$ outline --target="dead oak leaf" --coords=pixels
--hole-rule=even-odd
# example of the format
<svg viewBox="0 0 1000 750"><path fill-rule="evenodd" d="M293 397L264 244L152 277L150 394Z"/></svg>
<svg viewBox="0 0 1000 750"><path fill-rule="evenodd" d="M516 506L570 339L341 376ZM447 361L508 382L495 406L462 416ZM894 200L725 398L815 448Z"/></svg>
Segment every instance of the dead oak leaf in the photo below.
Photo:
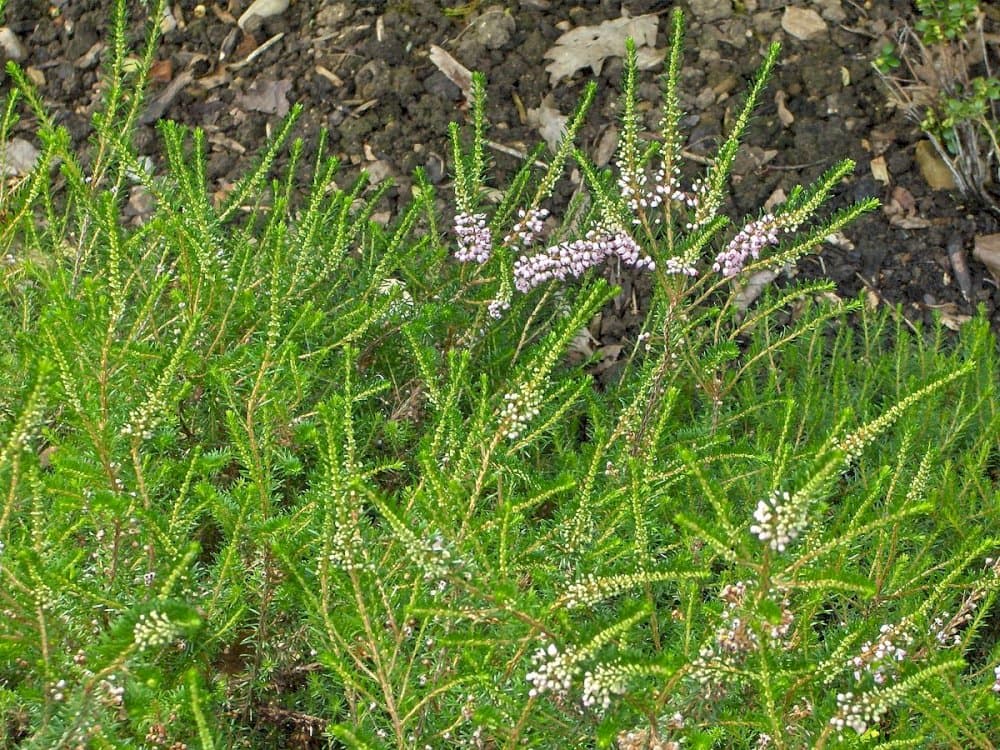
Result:
<svg viewBox="0 0 1000 750"><path fill-rule="evenodd" d="M633 17L623 17L606 21L594 26L581 26L566 32L557 39L555 45L544 54L545 58L552 61L545 67L550 75L550 84L554 86L560 80L571 76L578 70L589 67L595 75L600 74L604 62L608 57L623 56L626 39L631 37L634 41L638 52L638 62L641 69L653 68L662 61L662 55L654 49L659 19L654 13Z"/></svg>

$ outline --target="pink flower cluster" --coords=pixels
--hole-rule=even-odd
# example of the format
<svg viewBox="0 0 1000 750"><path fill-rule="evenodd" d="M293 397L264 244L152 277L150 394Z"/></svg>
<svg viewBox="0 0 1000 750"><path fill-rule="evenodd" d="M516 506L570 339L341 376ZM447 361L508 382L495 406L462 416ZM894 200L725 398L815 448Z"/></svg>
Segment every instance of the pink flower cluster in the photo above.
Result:
<svg viewBox="0 0 1000 750"><path fill-rule="evenodd" d="M524 293L552 279L565 280L568 276L577 277L610 257L617 256L625 263L638 269L654 270L655 264L652 259L644 255L635 240L622 230L599 229L588 232L585 238L552 246L533 256L520 256L514 265L514 277L517 290Z"/></svg>
<svg viewBox="0 0 1000 750"><path fill-rule="evenodd" d="M719 253L713 265L713 269L721 272L726 276L734 276L742 270L749 258L757 259L765 246L778 244L778 225L773 215L766 214L760 218L749 223L740 230L723 251Z"/></svg>
<svg viewBox="0 0 1000 750"><path fill-rule="evenodd" d="M485 263L490 257L492 253L492 237L491 232L486 223L486 215L461 212L454 217L454 230L457 237L459 247L455 254L456 259L463 262L470 262Z"/></svg>

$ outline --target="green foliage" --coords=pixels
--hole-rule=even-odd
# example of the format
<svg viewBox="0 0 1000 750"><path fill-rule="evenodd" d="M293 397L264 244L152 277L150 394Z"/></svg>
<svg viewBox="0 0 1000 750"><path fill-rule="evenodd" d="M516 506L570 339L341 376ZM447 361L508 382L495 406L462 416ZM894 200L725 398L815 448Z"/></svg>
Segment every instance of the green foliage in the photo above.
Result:
<svg viewBox="0 0 1000 750"><path fill-rule="evenodd" d="M935 44L962 37L979 12L979 0L916 0L916 6L920 16L916 24L916 29L926 44Z"/></svg>
<svg viewBox="0 0 1000 750"><path fill-rule="evenodd" d="M774 212L779 239L728 278L710 267L758 217L735 229L723 212L728 166L778 51L772 48L699 191L643 205L642 176L681 192L681 15L674 14L660 142L641 142L633 48L627 50L619 172L601 171L572 144L594 91L589 89L559 148L537 174L531 159L495 206L486 198L484 83L477 77L470 143L453 127L458 211L483 213L491 238L513 233L520 213L542 207L572 156L588 184L588 196L546 228L561 243L613 226L655 261L653 291L640 333L623 340L620 374L597 385L574 340L618 291L598 269L522 291L516 283L522 249L498 238L484 263L455 263L440 232L433 191L418 174L413 203L387 227L371 221L380 190L334 184L338 163L321 152L304 180L294 111L228 198L216 200L206 191L203 133L161 125L168 165L162 174L143 169L128 137L140 107L144 67L124 86L124 0L117 7L107 113L95 120L95 159L74 154L22 75L7 99L0 131L8 133L22 104L37 111L42 154L33 172L1 195L0 278L0 732L3 747L611 747L825 747L993 747L997 733L998 446L997 351L985 320L975 319L953 340L942 327L911 333L895 315L836 300L826 282L771 290L752 306L739 293L750 274L792 263L873 204L869 200L823 217L822 204L852 167L844 161ZM139 226L123 223L119 208L132 187L152 195L155 211Z"/></svg>

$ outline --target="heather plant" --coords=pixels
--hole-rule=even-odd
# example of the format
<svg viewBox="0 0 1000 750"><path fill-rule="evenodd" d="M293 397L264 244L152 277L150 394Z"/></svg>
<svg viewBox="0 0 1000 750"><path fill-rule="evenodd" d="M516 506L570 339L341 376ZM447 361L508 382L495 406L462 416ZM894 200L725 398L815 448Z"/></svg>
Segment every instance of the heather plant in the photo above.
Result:
<svg viewBox="0 0 1000 750"><path fill-rule="evenodd" d="M725 213L728 171L778 51L772 46L712 164L695 177L681 152L682 17L674 14L659 135L647 141L638 115L634 48L626 49L621 138L613 170L600 170L573 144L596 90L590 87L544 170L540 148L491 202L483 78L474 78L471 138L454 125L454 213L439 217L433 190L418 172L413 202L387 226L371 220L383 189L335 183L338 163L322 149L304 180L294 111L247 173L224 197L207 192L203 134L163 122L166 163L148 168L130 142L158 29L151 23L139 66L125 66L125 0L117 1L104 102L90 153L77 154L15 65L0 131L7 135L22 110L37 119L41 156L29 176L4 186L0 318L0 735L3 747L351 747L355 748L538 747L995 747L1000 679L995 606L998 577L996 345L980 317L950 340L942 327L912 333L895 316L837 300L826 282L776 288L748 308L739 292L755 273L789 266L874 203L867 201L827 214L821 207L852 168L846 161L769 212L734 221ZM639 330L627 335L618 377L599 381L567 351L588 324L614 296L622 273L649 274L653 290ZM552 203L553 190L573 163L586 183L568 209ZM132 189L155 199L151 217L128 224L119 207Z"/></svg>

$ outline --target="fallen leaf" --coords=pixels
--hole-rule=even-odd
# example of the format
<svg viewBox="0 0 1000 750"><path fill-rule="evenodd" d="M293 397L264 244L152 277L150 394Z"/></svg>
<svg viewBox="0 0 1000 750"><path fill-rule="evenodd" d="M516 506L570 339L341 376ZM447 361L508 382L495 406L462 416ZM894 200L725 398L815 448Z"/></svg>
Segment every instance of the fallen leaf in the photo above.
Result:
<svg viewBox="0 0 1000 750"><path fill-rule="evenodd" d="M527 116L528 124L536 129L554 154L557 151L566 128L568 117L560 113L558 109L552 106L552 94L546 96L538 108L527 109Z"/></svg>
<svg viewBox="0 0 1000 750"><path fill-rule="evenodd" d="M291 79L281 79L276 81L254 81L246 93L237 95L235 99L235 105L246 110L259 112L267 114L276 114L282 117L288 113L290 106L286 96L292 87Z"/></svg>
<svg viewBox="0 0 1000 750"><path fill-rule="evenodd" d="M825 242L839 249L846 251L851 251L855 249L855 244L841 231L837 231L828 235L824 239Z"/></svg>
<svg viewBox="0 0 1000 750"><path fill-rule="evenodd" d="M954 177L950 169L938 153L930 141L924 140L917 143L915 150L915 158L921 174L928 185L933 190L953 190L957 188Z"/></svg>
<svg viewBox="0 0 1000 750"><path fill-rule="evenodd" d="M985 235L975 235L974 244L973 257L985 265L999 286L1000 284L1000 233L996 233Z"/></svg>
<svg viewBox="0 0 1000 750"><path fill-rule="evenodd" d="M785 104L788 95L782 90L778 90L775 95L774 100L777 106L777 111L779 119L784 127L789 127L794 123L795 119L793 114L787 108Z"/></svg>
<svg viewBox="0 0 1000 750"><path fill-rule="evenodd" d="M455 58L442 48L432 44L429 49L429 59L445 76L460 89L467 100L471 100L471 85L472 75L471 71L459 62Z"/></svg>
<svg viewBox="0 0 1000 750"><path fill-rule="evenodd" d="M244 29L247 22L254 16L261 18L265 18L283 13L288 8L289 0L254 0L244 13L240 16L237 22L240 29Z"/></svg>
<svg viewBox="0 0 1000 750"><path fill-rule="evenodd" d="M149 75L149 80L159 83L166 83L171 80L173 72L172 61L169 59L158 60L153 63L150 68Z"/></svg>
<svg viewBox="0 0 1000 750"><path fill-rule="evenodd" d="M890 217L890 224L895 227L903 229L924 229L931 226L930 220L916 215L909 215L897 214Z"/></svg>
<svg viewBox="0 0 1000 750"><path fill-rule="evenodd" d="M970 321L973 316L966 314L955 313L945 310L939 311L941 323L946 327L953 331L958 332L962 325Z"/></svg>
<svg viewBox="0 0 1000 750"><path fill-rule="evenodd" d="M781 20L781 26L787 33L796 38L804 41L812 39L827 31L827 24L815 10L793 6L787 6Z"/></svg>
<svg viewBox="0 0 1000 750"><path fill-rule="evenodd" d="M563 33L543 56L552 61L545 67L550 75L550 84L554 85L559 81L572 75L578 70L589 67L595 75L599 75L606 58L624 55L626 38L633 38L639 54L639 68L649 69L663 60L661 54L650 49L655 45L659 17L653 13L634 17L623 17L606 21L596 26L581 26Z"/></svg>
<svg viewBox="0 0 1000 750"><path fill-rule="evenodd" d="M893 189L890 201L883 207L883 211L892 226L903 229L923 229L931 226L930 220L918 215L914 197L907 189L901 186L897 186Z"/></svg>
<svg viewBox="0 0 1000 750"><path fill-rule="evenodd" d="M897 202L902 209L907 212L915 210L916 206L916 201L911 192L904 187L900 186L896 186L892 192L892 200Z"/></svg>
<svg viewBox="0 0 1000 750"><path fill-rule="evenodd" d="M609 125L605 130L599 141L595 154L595 165L603 168L609 164L617 148L619 135L617 127L613 125Z"/></svg>
<svg viewBox="0 0 1000 750"><path fill-rule="evenodd" d="M195 79L191 69L186 69L179 74L151 101L147 105L145 110L139 119L140 123L149 124L161 118L181 91Z"/></svg>
<svg viewBox="0 0 1000 750"><path fill-rule="evenodd" d="M738 312L742 313L746 313L751 304L762 294L764 290L778 275L777 271L770 269L764 269L753 274L737 292L734 298L734 304Z"/></svg>
<svg viewBox="0 0 1000 750"><path fill-rule="evenodd" d="M570 356L571 361L577 361L590 358L594 353L595 349L593 345L600 345L600 341L594 337L590 330L586 327L581 327L567 348L567 352Z"/></svg>
<svg viewBox="0 0 1000 750"><path fill-rule="evenodd" d="M971 276L968 268L962 236L956 232L950 236L946 246L951 267L955 274L955 278L964 299L970 302L972 290Z"/></svg>
<svg viewBox="0 0 1000 750"><path fill-rule="evenodd" d="M884 156L877 156L871 160L870 165L871 174L875 180L884 184L888 184L890 181L890 177Z"/></svg>
<svg viewBox="0 0 1000 750"><path fill-rule="evenodd" d="M764 203L763 207L765 211L771 211L774 207L783 203L787 200L787 196L785 192L782 188L778 187L771 194Z"/></svg>

